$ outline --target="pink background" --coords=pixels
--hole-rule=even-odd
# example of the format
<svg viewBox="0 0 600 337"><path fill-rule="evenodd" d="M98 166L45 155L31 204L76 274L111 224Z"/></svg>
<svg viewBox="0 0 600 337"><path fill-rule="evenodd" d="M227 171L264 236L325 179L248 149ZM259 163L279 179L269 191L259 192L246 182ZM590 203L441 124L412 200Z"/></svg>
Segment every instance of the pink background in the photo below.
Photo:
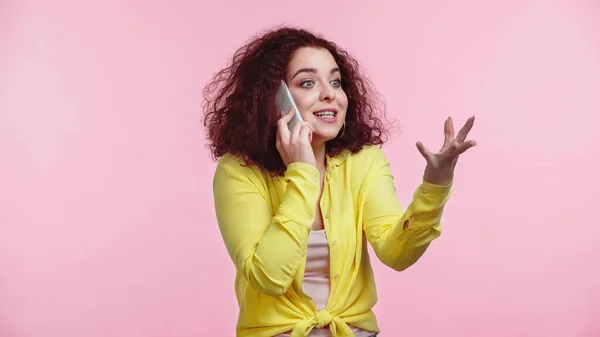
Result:
<svg viewBox="0 0 600 337"><path fill-rule="evenodd" d="M596 1L395 1L350 3L346 1L95 1L3 1L0 9L0 337L74 337L233 336L237 313L233 284L234 271L218 232L212 204L212 174L215 167L204 146L200 104L202 87L244 41L259 30L283 22L302 25L322 33L356 55L387 101L390 116L397 118L402 128L384 149L392 162L402 203L407 204L425 166L413 143L420 140L433 149L441 146L443 121L449 114L461 125L471 113L478 117L471 137L479 142L459 163L454 193L444 217L445 232L415 267L398 274L374 262L380 297L376 310L384 336L439 337L503 336L580 337L600 336L600 254L598 217L600 154L600 4Z"/></svg>

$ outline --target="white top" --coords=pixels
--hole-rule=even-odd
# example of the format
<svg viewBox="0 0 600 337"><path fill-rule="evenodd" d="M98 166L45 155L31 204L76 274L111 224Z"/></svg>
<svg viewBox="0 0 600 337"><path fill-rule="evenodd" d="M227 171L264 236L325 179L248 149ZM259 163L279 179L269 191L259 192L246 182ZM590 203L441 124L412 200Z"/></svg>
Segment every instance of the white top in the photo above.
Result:
<svg viewBox="0 0 600 337"><path fill-rule="evenodd" d="M305 268L303 283L303 291L315 301L317 311L325 309L330 291L329 248L325 230L311 230L308 242L306 267ZM331 337L331 333L328 326L323 328L314 328L309 335L311 337ZM349 325L356 337L367 337L372 335L373 333ZM291 332L274 336L277 337L291 337Z"/></svg>

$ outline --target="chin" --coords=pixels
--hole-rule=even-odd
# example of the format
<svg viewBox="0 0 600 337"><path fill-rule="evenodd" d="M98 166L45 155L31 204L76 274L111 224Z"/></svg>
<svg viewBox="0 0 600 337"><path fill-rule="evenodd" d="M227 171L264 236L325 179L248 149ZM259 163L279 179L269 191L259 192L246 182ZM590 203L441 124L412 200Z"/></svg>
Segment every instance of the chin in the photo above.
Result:
<svg viewBox="0 0 600 337"><path fill-rule="evenodd" d="M334 139L338 136L339 132L339 129L338 132L333 133L331 132L320 132L316 133L313 135L313 139L317 139L322 142L324 142L329 141Z"/></svg>

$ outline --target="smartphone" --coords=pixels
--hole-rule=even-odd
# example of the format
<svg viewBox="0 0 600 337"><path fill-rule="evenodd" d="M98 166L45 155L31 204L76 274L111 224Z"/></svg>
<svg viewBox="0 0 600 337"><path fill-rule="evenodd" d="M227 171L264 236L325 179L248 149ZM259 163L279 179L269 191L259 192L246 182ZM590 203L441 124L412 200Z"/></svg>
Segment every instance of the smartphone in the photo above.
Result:
<svg viewBox="0 0 600 337"><path fill-rule="evenodd" d="M294 116L288 124L288 129L292 130L295 124L303 121L299 111L285 82L282 79L279 90L276 97L276 102L278 106L279 110L283 111L284 115L288 113L292 107L296 110Z"/></svg>

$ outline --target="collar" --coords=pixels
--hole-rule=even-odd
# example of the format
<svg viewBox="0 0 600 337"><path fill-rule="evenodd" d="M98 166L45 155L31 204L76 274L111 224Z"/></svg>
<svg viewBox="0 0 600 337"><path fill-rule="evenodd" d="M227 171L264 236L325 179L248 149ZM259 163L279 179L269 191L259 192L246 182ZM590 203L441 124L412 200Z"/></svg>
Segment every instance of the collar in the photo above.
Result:
<svg viewBox="0 0 600 337"><path fill-rule="evenodd" d="M342 152L337 155L332 157L326 154L327 163L328 167L330 165L337 167L341 165L348 159L351 154L352 153L348 150L344 149Z"/></svg>

